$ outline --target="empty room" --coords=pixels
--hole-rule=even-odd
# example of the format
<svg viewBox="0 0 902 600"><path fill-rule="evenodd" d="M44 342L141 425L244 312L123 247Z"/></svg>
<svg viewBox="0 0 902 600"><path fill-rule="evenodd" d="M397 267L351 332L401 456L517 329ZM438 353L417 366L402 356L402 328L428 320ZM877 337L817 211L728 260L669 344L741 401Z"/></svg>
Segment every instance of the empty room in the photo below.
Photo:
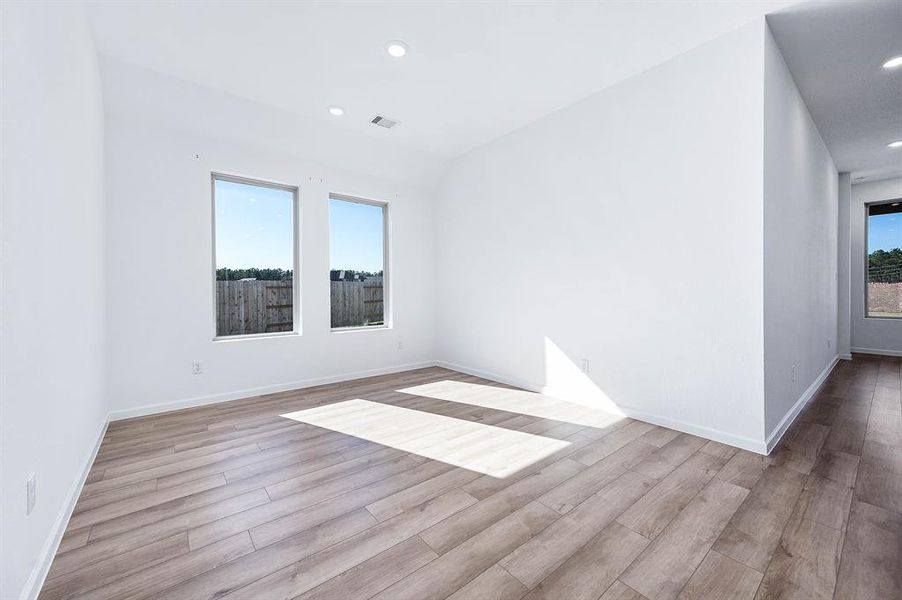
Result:
<svg viewBox="0 0 902 600"><path fill-rule="evenodd" d="M363 1L245 0L0 0L0 599L457 600L902 600L902 0Z"/></svg>

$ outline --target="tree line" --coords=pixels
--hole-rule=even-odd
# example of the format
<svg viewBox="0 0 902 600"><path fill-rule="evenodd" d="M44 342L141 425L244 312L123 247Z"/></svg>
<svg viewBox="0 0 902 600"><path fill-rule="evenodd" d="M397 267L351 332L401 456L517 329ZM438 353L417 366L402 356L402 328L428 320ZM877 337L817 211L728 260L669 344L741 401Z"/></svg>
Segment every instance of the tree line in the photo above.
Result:
<svg viewBox="0 0 902 600"><path fill-rule="evenodd" d="M220 281L234 281L244 279L253 279L267 281L287 281L292 279L293 275L293 271L279 268L246 268L242 269L220 268L216 272L216 279Z"/></svg>
<svg viewBox="0 0 902 600"><path fill-rule="evenodd" d="M869 280L874 281L880 281L892 283L902 282L902 248L895 248L890 250L877 250L869 254L868 258L869 274Z"/></svg>

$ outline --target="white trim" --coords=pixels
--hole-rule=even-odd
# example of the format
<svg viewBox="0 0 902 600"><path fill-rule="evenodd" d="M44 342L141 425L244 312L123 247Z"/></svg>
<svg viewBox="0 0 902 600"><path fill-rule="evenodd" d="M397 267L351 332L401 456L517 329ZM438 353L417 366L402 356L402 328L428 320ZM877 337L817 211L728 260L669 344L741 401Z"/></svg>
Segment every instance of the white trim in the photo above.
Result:
<svg viewBox="0 0 902 600"><path fill-rule="evenodd" d="M38 597L76 504L104 437L110 420L107 418L101 427L100 432L84 464L81 475L74 481L61 510L52 526L51 531L40 552L33 568L23 588L20 596L20 600L33 600Z"/></svg>
<svg viewBox="0 0 902 600"><path fill-rule="evenodd" d="M701 437L759 454L767 454L766 447L762 441L743 436L739 436L725 431L697 425L688 422L667 418L626 407L621 407L623 411L628 417Z"/></svg>
<svg viewBox="0 0 902 600"><path fill-rule="evenodd" d="M902 351L882 349L861 348L857 347L852 347L851 350L852 353L857 353L879 355L885 356L902 357Z"/></svg>
<svg viewBox="0 0 902 600"><path fill-rule="evenodd" d="M383 289L383 326L373 326L372 329L392 329L394 324L393 317L393 300L392 263L393 253L391 248L393 231L392 222L394 212L389 201L376 200L371 198L335 192L330 192L328 197L330 202L329 211L328 235L330 240L332 235L331 206L331 201L335 200L378 207L382 208L383 230L383 267L382 271ZM335 333L350 330L358 331L371 328L362 325L362 327L330 328L330 333Z"/></svg>
<svg viewBox="0 0 902 600"><path fill-rule="evenodd" d="M393 328L386 324L381 325L363 326L352 326L336 328L331 328L329 333L345 333L378 330L389 330Z"/></svg>
<svg viewBox="0 0 902 600"><path fill-rule="evenodd" d="M435 361L426 361L418 363L408 364L323 377L245 389L148 405L133 408L110 411L109 420L113 421L218 403L228 401L248 398L261 395L348 381L374 376L390 374L433 366Z"/></svg>
<svg viewBox="0 0 902 600"><path fill-rule="evenodd" d="M266 339L276 337L300 337L302 334L298 331L287 331L285 332L272 332L264 333L244 334L236 335L216 336L211 340L215 343L257 339Z"/></svg>
<svg viewBox="0 0 902 600"><path fill-rule="evenodd" d="M852 360L852 358L853 358L851 353L841 353L837 356L842 360Z"/></svg>
<svg viewBox="0 0 902 600"><path fill-rule="evenodd" d="M520 381L491 372L478 369L454 363L439 360L435 362L436 366L456 371L474 376L517 387L529 391L540 393L545 393L545 386Z"/></svg>
<svg viewBox="0 0 902 600"><path fill-rule="evenodd" d="M702 437L761 454L766 454L766 447L763 441L736 435L719 430L701 426L648 413L625 406L617 406L625 416ZM539 385L516 380L509 377L486 371L444 361L436 361L436 365L475 376L522 388L534 392L554 396L554 390L548 386Z"/></svg>
<svg viewBox="0 0 902 600"><path fill-rule="evenodd" d="M779 442L785 433L805 407L815 395L840 360L839 355L833 357L828 365L817 377L785 415L766 439L766 449L765 454L769 454Z"/></svg>
<svg viewBox="0 0 902 600"><path fill-rule="evenodd" d="M230 338L237 339L252 339L260 337L272 337L276 334L286 334L303 335L301 281L301 253L300 186L258 179L216 171L210 171L211 199L211 224L212 288L213 342L219 342ZM292 330L288 332L259 333L236 336L217 336L218 321L216 237L216 181L229 182L251 187L259 187L279 190L292 193L292 210L293 214L292 235Z"/></svg>

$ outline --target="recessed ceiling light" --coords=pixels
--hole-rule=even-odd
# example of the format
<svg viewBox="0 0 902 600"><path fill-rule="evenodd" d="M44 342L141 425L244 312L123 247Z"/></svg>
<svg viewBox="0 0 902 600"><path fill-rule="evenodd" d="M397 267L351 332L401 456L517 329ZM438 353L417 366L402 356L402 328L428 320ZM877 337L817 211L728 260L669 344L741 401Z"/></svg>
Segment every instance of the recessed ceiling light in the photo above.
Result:
<svg viewBox="0 0 902 600"><path fill-rule="evenodd" d="M891 58L883 64L883 68L888 69L896 68L902 66L902 55Z"/></svg>
<svg viewBox="0 0 902 600"><path fill-rule="evenodd" d="M330 106L328 109L329 113L334 116L341 116L344 114L344 110L342 107L338 106Z"/></svg>
<svg viewBox="0 0 902 600"><path fill-rule="evenodd" d="M391 40L386 45L386 50L390 56L396 58L400 58L406 55L408 51L408 47L406 43L400 40Z"/></svg>
<svg viewBox="0 0 902 600"><path fill-rule="evenodd" d="M898 140L896 141L890 142L887 146L892 149L898 148L902 147L902 140Z"/></svg>

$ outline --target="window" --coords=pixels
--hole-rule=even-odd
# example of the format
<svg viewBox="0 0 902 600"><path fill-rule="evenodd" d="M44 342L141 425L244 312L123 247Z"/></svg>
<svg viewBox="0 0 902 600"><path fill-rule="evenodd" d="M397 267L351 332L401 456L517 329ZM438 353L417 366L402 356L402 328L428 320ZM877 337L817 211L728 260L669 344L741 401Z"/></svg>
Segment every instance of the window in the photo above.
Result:
<svg viewBox="0 0 902 600"><path fill-rule="evenodd" d="M867 205L867 227L866 231L867 253L866 317L902 318L902 199L896 201Z"/></svg>
<svg viewBox="0 0 902 600"><path fill-rule="evenodd" d="M214 174L212 178L214 211L215 337L253 336L294 332L298 321L295 275L298 262L296 238L297 222L297 188L240 178Z"/></svg>
<svg viewBox="0 0 902 600"><path fill-rule="evenodd" d="M343 196L330 195L330 276L331 298L331 329L385 327L388 321L386 264L387 248L387 204Z"/></svg>

